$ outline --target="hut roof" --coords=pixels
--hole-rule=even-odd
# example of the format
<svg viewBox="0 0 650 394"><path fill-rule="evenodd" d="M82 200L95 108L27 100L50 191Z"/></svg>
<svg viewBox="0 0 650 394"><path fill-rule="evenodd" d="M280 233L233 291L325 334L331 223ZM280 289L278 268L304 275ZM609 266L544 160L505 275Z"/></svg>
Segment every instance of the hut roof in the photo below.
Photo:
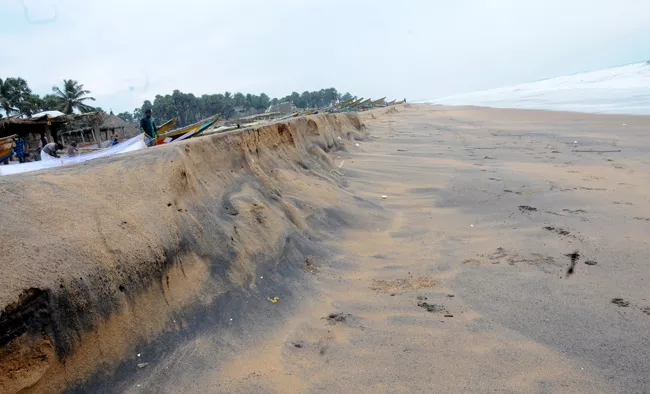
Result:
<svg viewBox="0 0 650 394"><path fill-rule="evenodd" d="M0 137L12 134L40 133L44 131L45 127L49 124L63 124L84 119L101 118L102 114L98 112L93 112L82 114L74 114L66 115L56 111L47 111L28 118L13 117L9 118L0 118Z"/></svg>

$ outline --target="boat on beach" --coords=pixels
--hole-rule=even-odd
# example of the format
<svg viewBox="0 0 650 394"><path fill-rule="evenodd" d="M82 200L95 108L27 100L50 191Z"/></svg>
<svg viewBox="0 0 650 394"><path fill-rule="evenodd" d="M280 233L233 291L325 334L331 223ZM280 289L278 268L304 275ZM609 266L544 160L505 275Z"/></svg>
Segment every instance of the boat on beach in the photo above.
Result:
<svg viewBox="0 0 650 394"><path fill-rule="evenodd" d="M221 115L215 115L210 119L206 121L193 124L176 130L172 130L165 133L160 133L156 140L156 145L160 145L178 141L198 135L214 124L218 119Z"/></svg>
<svg viewBox="0 0 650 394"><path fill-rule="evenodd" d="M10 158L13 154L14 138L18 136L15 135L6 137L0 138L0 163Z"/></svg>
<svg viewBox="0 0 650 394"><path fill-rule="evenodd" d="M165 133L172 129L175 125L178 119L177 117L174 117L162 125L158 127L158 133L161 134Z"/></svg>

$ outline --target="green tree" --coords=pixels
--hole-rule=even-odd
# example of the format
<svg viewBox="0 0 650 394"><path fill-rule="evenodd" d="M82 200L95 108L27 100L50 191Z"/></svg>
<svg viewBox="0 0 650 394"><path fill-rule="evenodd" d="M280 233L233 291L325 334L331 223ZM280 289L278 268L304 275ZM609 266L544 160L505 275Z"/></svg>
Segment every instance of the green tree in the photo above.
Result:
<svg viewBox="0 0 650 394"><path fill-rule="evenodd" d="M263 111L271 104L277 104L281 102L291 102L299 108L315 108L328 106L337 101L341 96L334 87L311 92L306 91L301 94L295 92L281 99L275 98L271 100L265 92L258 95L226 92L222 94L207 94L197 97L190 93L184 93L176 90L170 95L157 95L153 102L145 101L142 107L134 110L133 117L137 120L144 116L144 111L149 108L153 110L155 118L160 121L166 121L174 117L179 117L178 126L181 127L199 121L215 114L221 114L223 119L228 119L237 113L234 108L248 110Z"/></svg>
<svg viewBox="0 0 650 394"><path fill-rule="evenodd" d="M46 94L42 99L43 105L42 110L56 110L57 107L59 102L58 97L52 94Z"/></svg>
<svg viewBox="0 0 650 394"><path fill-rule="evenodd" d="M118 113L116 116L125 121L131 123L134 121L133 115L131 113L127 112L121 112L123 113Z"/></svg>
<svg viewBox="0 0 650 394"><path fill-rule="evenodd" d="M162 95L156 95L152 107L153 115L161 124L177 116L177 112L174 106L173 100L170 95L160 96Z"/></svg>
<svg viewBox="0 0 650 394"><path fill-rule="evenodd" d="M270 104L270 100L269 96L264 93L261 93L259 97L259 101L258 104L257 109L264 110L268 108Z"/></svg>
<svg viewBox="0 0 650 394"><path fill-rule="evenodd" d="M237 92L233 97L233 105L236 107L246 107L247 101L246 96L245 96L241 93Z"/></svg>
<svg viewBox="0 0 650 394"><path fill-rule="evenodd" d="M45 110L44 105L44 101L36 94L29 94L24 97L24 100L17 105L20 111L20 113L29 117L36 113L40 112Z"/></svg>
<svg viewBox="0 0 650 394"><path fill-rule="evenodd" d="M8 116L14 113L21 113L20 105L31 95L31 91L28 86L26 81L21 77L13 78L11 77L4 80L0 79L0 105L7 115Z"/></svg>
<svg viewBox="0 0 650 394"><path fill-rule="evenodd" d="M141 109L142 116L144 116L145 112L148 110L153 108L153 104L148 100L145 100Z"/></svg>
<svg viewBox="0 0 650 394"><path fill-rule="evenodd" d="M343 102L347 101L353 98L353 96L348 92L347 92L342 96L340 97L340 101Z"/></svg>
<svg viewBox="0 0 650 394"><path fill-rule="evenodd" d="M94 97L86 96L92 92L83 89L83 85L78 83L79 82L69 79L71 80L63 80L63 90L56 86L51 87L58 100L59 110L67 114L72 114L75 109L83 113L92 112L94 108L84 103L87 100L95 101Z"/></svg>

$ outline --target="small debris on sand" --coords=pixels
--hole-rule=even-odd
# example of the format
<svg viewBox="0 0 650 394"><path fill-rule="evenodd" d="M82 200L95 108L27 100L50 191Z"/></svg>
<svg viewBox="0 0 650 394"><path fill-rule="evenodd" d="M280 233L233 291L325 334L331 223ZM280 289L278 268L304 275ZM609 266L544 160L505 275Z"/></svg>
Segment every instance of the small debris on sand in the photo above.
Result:
<svg viewBox="0 0 650 394"><path fill-rule="evenodd" d="M137 367L141 369L146 367L149 364L147 363L139 363L138 362Z"/></svg>
<svg viewBox="0 0 650 394"><path fill-rule="evenodd" d="M610 301L614 304L620 307L629 307L630 305L629 301L627 301L622 298L614 298Z"/></svg>
<svg viewBox="0 0 650 394"><path fill-rule="evenodd" d="M573 210L567 209L563 209L562 211L574 214L579 213L586 213L586 211L581 209Z"/></svg>
<svg viewBox="0 0 650 394"><path fill-rule="evenodd" d="M315 274L319 272L318 266L317 265L314 261L312 256L307 256L305 259L305 263L302 267L303 271L304 271L311 274Z"/></svg>
<svg viewBox="0 0 650 394"><path fill-rule="evenodd" d="M446 309L442 305L432 304L427 303L422 301L423 302L418 302L418 306L425 309L429 312L436 313L447 313Z"/></svg>
<svg viewBox="0 0 650 394"><path fill-rule="evenodd" d="M526 205L522 205L518 207L520 211L524 212L528 212L537 211L537 208L530 206Z"/></svg>
<svg viewBox="0 0 650 394"><path fill-rule="evenodd" d="M588 265L592 266L597 265L597 261L593 260L587 260L586 259L585 264Z"/></svg>
<svg viewBox="0 0 650 394"><path fill-rule="evenodd" d="M339 322L345 322L348 317L352 315L348 314L342 313L330 313L326 318L330 324L335 324Z"/></svg>
<svg viewBox="0 0 650 394"><path fill-rule="evenodd" d="M574 251L574 252L564 255L571 259L571 262L569 267L567 270L566 276L568 277L574 273L574 269L580 257L580 255L578 251Z"/></svg>
<svg viewBox="0 0 650 394"><path fill-rule="evenodd" d="M491 260L496 260L500 259L504 257L507 255L504 248L502 247L498 247L496 251L488 256Z"/></svg>
<svg viewBox="0 0 650 394"><path fill-rule="evenodd" d="M559 228L556 228L552 226L547 226L543 228L548 231L554 232L558 234L563 236L567 236L570 235L570 231Z"/></svg>

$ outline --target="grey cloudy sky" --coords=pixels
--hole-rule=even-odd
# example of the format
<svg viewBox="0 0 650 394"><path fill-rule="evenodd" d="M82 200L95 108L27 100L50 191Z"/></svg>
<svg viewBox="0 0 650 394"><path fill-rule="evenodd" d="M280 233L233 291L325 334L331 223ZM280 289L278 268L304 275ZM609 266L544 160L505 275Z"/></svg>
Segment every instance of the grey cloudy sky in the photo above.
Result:
<svg viewBox="0 0 650 394"><path fill-rule="evenodd" d="M191 0L177 1L155 0L0 0L0 77L22 76L37 93L49 93L51 86L66 78L77 79L93 92L99 106L119 112L139 106L143 100L178 89L197 94L224 92L267 93L272 97L329 87L367 97L427 99L650 59L650 0L372 0L301 1L297 0Z"/></svg>

